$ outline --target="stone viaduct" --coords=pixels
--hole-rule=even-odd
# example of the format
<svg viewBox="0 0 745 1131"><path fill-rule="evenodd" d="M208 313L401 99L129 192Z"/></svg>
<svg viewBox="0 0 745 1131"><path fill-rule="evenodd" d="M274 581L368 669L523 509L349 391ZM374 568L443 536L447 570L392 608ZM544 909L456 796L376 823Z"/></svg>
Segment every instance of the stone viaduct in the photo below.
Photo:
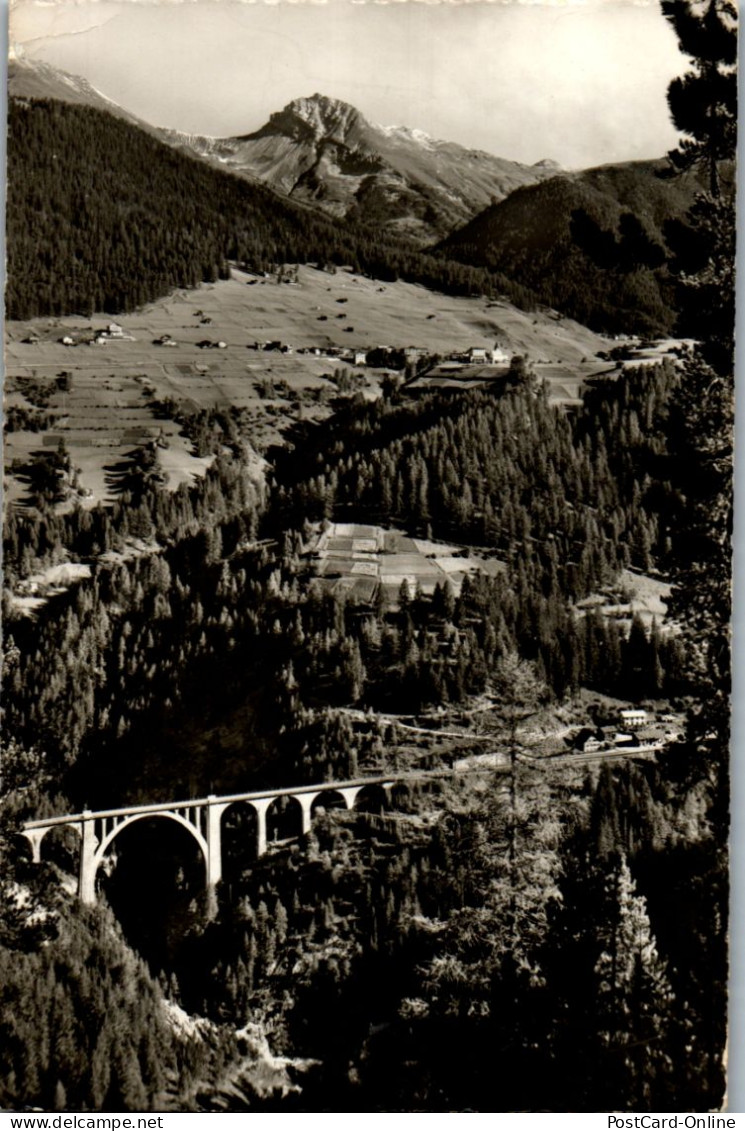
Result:
<svg viewBox="0 0 745 1131"><path fill-rule="evenodd" d="M441 772L423 771L417 774L406 773L397 775L359 778L347 781L221 796L212 795L201 799L134 806L34 820L25 823L21 832L30 842L34 862L40 863L42 841L50 830L62 827L75 828L80 838L78 893L82 903L96 903L96 874L115 838L128 826L143 819L164 818L174 821L186 828L196 841L204 860L207 892L212 892L222 878L222 819L225 812L235 803L246 803L256 816L256 854L261 857L267 850L267 815L285 797L299 806L297 834L302 835L310 831L314 804L319 799L338 804L339 797L347 809L353 809L360 795L376 788L389 800L393 785L408 780L444 776Z"/></svg>

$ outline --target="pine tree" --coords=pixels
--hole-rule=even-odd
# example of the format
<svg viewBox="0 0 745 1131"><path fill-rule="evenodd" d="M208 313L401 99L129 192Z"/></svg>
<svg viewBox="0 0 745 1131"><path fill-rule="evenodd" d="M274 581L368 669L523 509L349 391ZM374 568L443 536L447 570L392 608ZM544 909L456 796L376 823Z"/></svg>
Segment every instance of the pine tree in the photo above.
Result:
<svg viewBox="0 0 745 1131"><path fill-rule="evenodd" d="M725 181L722 163L735 161L737 131L737 9L729 0L707 0L702 12L689 0L662 0L663 13L676 29L682 50L691 57L694 70L670 83L668 99L674 124L688 135L671 157L683 169L696 162L705 165L710 190L696 199L685 224L669 224L668 242L676 253L671 266L679 281L677 292L680 331L701 341L700 355L721 374L732 369L734 340L734 282L735 222L733 173ZM698 388L698 396L705 393L705 388Z"/></svg>
<svg viewBox="0 0 745 1131"><path fill-rule="evenodd" d="M53 1106L53 1110L57 1112L62 1112L66 1110L67 1106L67 1094L63 1083L58 1079L55 1088Z"/></svg>
<svg viewBox="0 0 745 1131"><path fill-rule="evenodd" d="M623 1105L636 1110L664 1110L667 1106L660 1100L671 1098L668 1087L673 1072L668 1049L673 997L664 964L660 959L650 927L645 900L638 895L626 862L621 858L617 866L608 873L598 935L601 950L594 967L596 983L595 1006L601 1065L596 1082L600 1106L617 1107L623 1097Z"/></svg>
<svg viewBox="0 0 745 1131"><path fill-rule="evenodd" d="M686 504L672 533L678 574L670 605L673 615L682 616L685 626L688 672L702 693L703 707L695 713L688 734L718 785L718 820L727 825L727 769L729 722L732 490L734 414L734 192L723 190L716 163L735 157L734 70L736 43L736 11L727 0L709 0L701 17L684 0L670 1L662 9L675 26L685 50L695 58L695 77L685 76L702 107L692 136L711 168L711 193L698 198L690 212L688 233L693 252L686 260L684 244L679 285L684 319L691 310L701 341L685 362L677 391L671 402L669 439Z"/></svg>
<svg viewBox="0 0 745 1131"><path fill-rule="evenodd" d="M693 70L673 81L668 90L668 102L674 123L685 136L680 146L669 155L678 168L687 168L696 163L702 164L707 171L711 196L717 198L720 192L720 163L732 157L736 143L737 87L735 66L737 59L737 8L730 0L706 0L702 10L690 0L662 0L662 13L675 29L682 51L691 58Z"/></svg>

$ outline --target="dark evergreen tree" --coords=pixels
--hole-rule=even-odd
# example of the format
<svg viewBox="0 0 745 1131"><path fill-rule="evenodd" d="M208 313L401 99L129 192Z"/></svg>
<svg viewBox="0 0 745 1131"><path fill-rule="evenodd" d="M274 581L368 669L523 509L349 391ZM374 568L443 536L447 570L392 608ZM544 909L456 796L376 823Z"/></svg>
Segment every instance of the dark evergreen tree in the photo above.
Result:
<svg viewBox="0 0 745 1131"><path fill-rule="evenodd" d="M671 152L670 157L679 168L686 168L700 162L705 168L712 197L718 197L720 190L720 163L732 158L736 145L737 113L737 7L728 0L704 0L704 4L696 4L689 0L662 0L662 13L675 29L682 52L690 57L694 70L672 81L668 90L668 101L674 124L685 136L679 147Z"/></svg>

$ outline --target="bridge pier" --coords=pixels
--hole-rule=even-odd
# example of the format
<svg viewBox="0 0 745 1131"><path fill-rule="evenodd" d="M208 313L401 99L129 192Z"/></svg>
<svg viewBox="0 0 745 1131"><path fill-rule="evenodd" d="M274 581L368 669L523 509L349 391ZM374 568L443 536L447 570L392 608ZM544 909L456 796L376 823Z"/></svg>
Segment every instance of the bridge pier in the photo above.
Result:
<svg viewBox="0 0 745 1131"><path fill-rule="evenodd" d="M32 852L32 862L35 864L41 864L41 843L48 829L45 828L22 829L22 835L29 841Z"/></svg>
<svg viewBox="0 0 745 1131"><path fill-rule="evenodd" d="M362 787L360 786L340 788L336 790L342 797L348 810L353 809L357 797Z"/></svg>
<svg viewBox="0 0 745 1131"><path fill-rule="evenodd" d="M95 819L90 810L85 810L82 815L83 819L78 826L80 833L79 879L78 894L82 903L92 905L96 903L95 880L99 861L96 856L98 840L95 834Z"/></svg>
<svg viewBox="0 0 745 1131"><path fill-rule="evenodd" d="M205 864L206 870L206 885L209 892L213 891L222 878L221 820L227 805L218 803L214 794L207 797L207 804L205 808L205 818L207 853Z"/></svg>
<svg viewBox="0 0 745 1131"><path fill-rule="evenodd" d="M273 798L265 798L261 799L252 799L250 802L254 808L257 818L257 856L261 856L265 854L267 850L267 823L266 816L268 808L272 804Z"/></svg>
<svg viewBox="0 0 745 1131"><path fill-rule="evenodd" d="M307 834L311 830L312 816L312 805L314 800L319 796L319 792L304 793L292 795L295 800L300 804L302 825L301 826L302 835Z"/></svg>

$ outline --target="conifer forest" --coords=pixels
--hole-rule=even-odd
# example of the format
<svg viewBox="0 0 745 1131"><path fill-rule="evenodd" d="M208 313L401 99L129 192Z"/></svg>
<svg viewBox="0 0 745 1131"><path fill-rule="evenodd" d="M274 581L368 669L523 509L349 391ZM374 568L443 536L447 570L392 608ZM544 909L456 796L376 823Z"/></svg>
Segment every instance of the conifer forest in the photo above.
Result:
<svg viewBox="0 0 745 1131"><path fill-rule="evenodd" d="M425 248L363 209L339 217L199 158L96 104L12 92L9 98L0 832L0 1110L18 1112L719 1112L725 1104L728 1009L730 670L737 11L730 0L662 0L660 14L686 62L666 94L678 140L643 211L621 174L627 195L615 211L597 203L592 178L573 182L571 225L539 252L528 237L550 214L559 176L517 191L438 245ZM372 329L365 350L291 339L240 346L246 398L235 397L221 365L237 348L206 307L240 279L246 304L292 295L311 276L336 309L311 320L364 340L360 296L423 295L435 334L435 301L503 319L502 361L455 358L439 343L417 351ZM96 401L85 382L137 399L120 458L101 456L108 493L85 485L124 400ZM517 324L538 333L586 334L560 372L509 337ZM85 814L112 844L96 858L91 899L82 882ZM218 815L220 873L212 884L214 843L187 806L228 798ZM323 152L338 174L379 165L334 137ZM187 297L198 289L201 340L182 355ZM144 342L137 319L166 308L175 329ZM138 347L143 356L113 373L116 350ZM306 385L293 386L289 365L318 367ZM208 379L221 396L199 400ZM606 334L592 359L589 334Z"/></svg>

